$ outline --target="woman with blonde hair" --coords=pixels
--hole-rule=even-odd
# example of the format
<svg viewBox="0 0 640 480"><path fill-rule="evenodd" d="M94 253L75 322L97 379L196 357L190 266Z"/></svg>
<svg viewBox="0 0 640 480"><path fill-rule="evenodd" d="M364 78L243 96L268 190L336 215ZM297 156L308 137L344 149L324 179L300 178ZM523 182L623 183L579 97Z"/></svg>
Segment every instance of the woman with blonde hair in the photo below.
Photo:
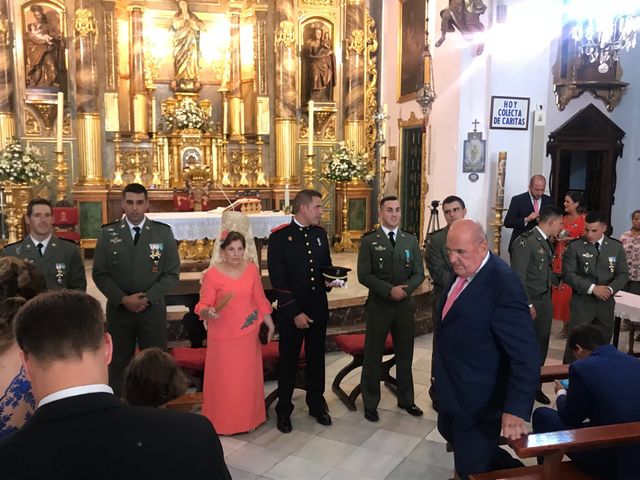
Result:
<svg viewBox="0 0 640 480"><path fill-rule="evenodd" d="M19 308L28 300L46 290L46 282L43 276L34 265L14 257L2 257L0 261L0 438L7 436L20 428L32 414L35 409L35 403L31 390L31 386L26 376L20 360L19 349L13 333L13 320Z"/></svg>

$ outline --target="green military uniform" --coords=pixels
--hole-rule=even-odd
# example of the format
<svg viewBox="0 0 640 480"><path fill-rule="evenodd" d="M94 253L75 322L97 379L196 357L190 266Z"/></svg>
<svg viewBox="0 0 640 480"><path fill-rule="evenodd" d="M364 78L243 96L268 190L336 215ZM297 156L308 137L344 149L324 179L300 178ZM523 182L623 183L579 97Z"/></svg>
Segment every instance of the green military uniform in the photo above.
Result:
<svg viewBox="0 0 640 480"><path fill-rule="evenodd" d="M569 335L576 325L585 324L591 324L601 330L608 341L612 337L614 326L614 314L615 302L613 294L607 301L600 300L588 292L592 285L604 285L609 287L614 294L623 288L628 280L628 265L622 244L617 240L605 236L599 250L584 237L575 240L569 243L563 255L563 265L564 279L573 291L570 307ZM563 363L570 363L576 358L566 345Z"/></svg>
<svg viewBox="0 0 640 480"><path fill-rule="evenodd" d="M535 227L531 230L525 231L514 241L511 254L511 267L518 274L527 296L528 304L534 306L537 318L533 321L540 350L541 364L544 364L547 355L553 314L553 308L551 296L551 287L558 284L558 278L552 271L553 249L538 227Z"/></svg>
<svg viewBox="0 0 640 480"><path fill-rule="evenodd" d="M114 349L112 362L109 366L110 384L118 393L121 385L121 375L134 353L136 344L142 349L153 347L167 348L165 293L179 281L180 263L176 243L170 226L146 218L142 226L139 240L135 246L126 217L118 221L102 226L96 246L93 269L93 278L97 287L107 297L107 328L113 339ZM129 312L121 303L123 297L140 292L145 293L150 305L142 312L138 313Z"/></svg>
<svg viewBox="0 0 640 480"><path fill-rule="evenodd" d="M449 261L446 243L449 226L445 227L427 235L426 256L426 264L434 285L433 292L434 304L436 304L444 288L448 283L453 271Z"/></svg>
<svg viewBox="0 0 640 480"><path fill-rule="evenodd" d="M13 256L35 264L46 280L47 288L51 290L66 288L86 291L87 285L84 266L78 246L72 241L61 239L52 234L41 257L38 249L30 235L22 240L8 245L2 250L2 256Z"/></svg>
<svg viewBox="0 0 640 480"><path fill-rule="evenodd" d="M376 409L380 399L381 364L387 333L391 332L395 351L398 394L398 405L402 407L414 405L414 394L412 372L413 349L415 332L414 319L415 304L411 296L415 289L420 286L424 279L424 266L419 246L415 236L398 229L395 248L381 227L362 237L358 257L358 278L360 283L370 289L366 306L366 329L364 357L361 380L361 387L365 409ZM391 300L390 295L391 290L395 285L404 285L408 296L400 301Z"/></svg>

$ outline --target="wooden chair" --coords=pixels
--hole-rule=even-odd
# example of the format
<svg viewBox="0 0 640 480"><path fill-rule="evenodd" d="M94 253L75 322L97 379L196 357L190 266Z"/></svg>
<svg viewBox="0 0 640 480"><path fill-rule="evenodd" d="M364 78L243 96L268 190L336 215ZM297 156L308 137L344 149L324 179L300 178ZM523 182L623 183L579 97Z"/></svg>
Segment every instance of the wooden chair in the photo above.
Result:
<svg viewBox="0 0 640 480"><path fill-rule="evenodd" d="M186 393L179 397L171 401L166 404L166 408L178 411L183 411L188 412L192 411L194 407L202 404L202 392L192 392L190 393Z"/></svg>
<svg viewBox="0 0 640 480"><path fill-rule="evenodd" d="M332 390L350 411L357 411L355 401L361 392L361 388L359 384L348 394L341 388L340 384L345 377L353 370L363 366L365 334L345 334L334 337L336 345L344 352L349 354L353 357L352 361L337 374L332 384ZM381 379L394 395L397 395L397 390L396 379L390 375L390 370L395 364L395 355L393 357L383 362ZM394 350L391 335L388 335L385 342L384 355L394 355Z"/></svg>

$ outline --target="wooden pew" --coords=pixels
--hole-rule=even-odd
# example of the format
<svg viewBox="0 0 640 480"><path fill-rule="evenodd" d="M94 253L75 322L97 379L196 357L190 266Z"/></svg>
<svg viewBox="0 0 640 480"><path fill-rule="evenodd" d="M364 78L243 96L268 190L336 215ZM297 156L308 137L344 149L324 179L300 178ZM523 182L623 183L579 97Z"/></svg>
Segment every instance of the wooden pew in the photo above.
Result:
<svg viewBox="0 0 640 480"><path fill-rule="evenodd" d="M596 427L592 427L539 434L530 434L522 437L518 440L507 442L519 458L526 458L545 457L542 465L532 466L471 475L470 480L494 480L505 479L532 480L536 479L545 480L591 480L595 478L580 471L570 462L562 462L563 456L569 453L640 442L640 421L630 423L618 424Z"/></svg>
<svg viewBox="0 0 640 480"><path fill-rule="evenodd" d="M187 393L173 400L166 404L166 408L179 411L183 411L190 412L194 407L202 404L202 392L193 392L191 393Z"/></svg>

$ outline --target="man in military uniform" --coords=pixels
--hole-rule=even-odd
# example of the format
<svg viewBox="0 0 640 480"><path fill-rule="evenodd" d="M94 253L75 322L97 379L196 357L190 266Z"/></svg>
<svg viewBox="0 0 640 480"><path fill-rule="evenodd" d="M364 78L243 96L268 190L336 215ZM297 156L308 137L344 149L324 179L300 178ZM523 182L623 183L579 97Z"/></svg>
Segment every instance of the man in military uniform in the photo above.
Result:
<svg viewBox="0 0 640 480"><path fill-rule="evenodd" d="M436 306L444 288L447 284L453 271L449 262L448 253L446 247L446 241L449 228L452 223L459 219L465 218L467 213L464 201L458 196L452 195L445 198L442 203L443 212L446 223L445 227L427 235L426 240L426 264L433 283L432 298L432 319L436 319ZM432 377L429 393L434 409L438 411L438 406L436 401ZM432 365L436 344L435 339L437 322L433 321Z"/></svg>
<svg viewBox="0 0 640 480"><path fill-rule="evenodd" d="M85 291L87 286L84 266L78 246L72 241L61 239L52 234L53 230L52 219L52 205L47 199L35 198L28 203L25 221L29 228L29 235L20 241L6 246L1 252L3 256L14 256L32 262L44 276L49 290L66 288Z"/></svg>
<svg viewBox="0 0 640 480"><path fill-rule="evenodd" d="M531 316L533 320L540 352L541 365L544 365L548 349L553 313L553 309L551 297L551 287L558 284L559 280L553 272L551 266L554 249L549 239L557 236L562 228L562 222L563 210L553 205L547 205L540 210L537 225L531 230L525 231L515 240L511 257L511 267L518 274L526 294ZM539 389L536 395L536 400L541 403L550 404L549 398Z"/></svg>
<svg viewBox="0 0 640 480"><path fill-rule="evenodd" d="M370 289L365 309L366 313L366 331L364 357L361 378L361 386L366 419L373 422L378 421L377 407L380 400L380 383L382 358L387 334L391 331L396 361L398 406L414 416L419 416L423 414L422 410L415 405L412 372L412 366L415 330L414 321L415 304L411 296L415 289L419 287L425 278L423 260L417 240L414 236L399 229L401 209L397 196L388 196L381 199L379 207L379 215L381 227L363 236L358 256L358 278L360 283Z"/></svg>
<svg viewBox="0 0 640 480"><path fill-rule="evenodd" d="M145 186L133 182L123 189L122 205L125 215L123 219L102 226L96 246L93 269L93 278L97 287L107 297L107 328L113 339L114 348L112 361L109 367L109 381L114 391L120 392L122 372L132 358L137 344L140 349L154 347L167 348L165 293L179 281L180 263L176 243L170 226L149 219L145 216L149 203Z"/></svg>
<svg viewBox="0 0 640 480"><path fill-rule="evenodd" d="M323 211L322 194L314 190L301 190L295 197L292 203L294 216L291 222L273 230L268 242L268 271L277 301L277 320L279 331L279 355L277 419L277 428L285 434L292 430L290 416L293 409L292 399L299 354L304 339L306 361L305 376L307 389L306 400L310 413L321 425L330 425L331 421L323 395L325 386L325 342L328 313L327 293L336 283L327 284L323 276L321 268L332 265L326 231L319 225Z"/></svg>
<svg viewBox="0 0 640 480"><path fill-rule="evenodd" d="M625 286L628 280L628 265L622 244L617 240L605 236L607 225L605 218L600 212L589 212L585 219L585 231L583 236L569 243L563 255L563 264L564 280L573 290L570 307L569 337L575 326L582 324L592 324L602 332L607 342L611 339L614 327L614 311L615 305L614 294ZM565 349L563 363L570 363L576 359L568 344Z"/></svg>

